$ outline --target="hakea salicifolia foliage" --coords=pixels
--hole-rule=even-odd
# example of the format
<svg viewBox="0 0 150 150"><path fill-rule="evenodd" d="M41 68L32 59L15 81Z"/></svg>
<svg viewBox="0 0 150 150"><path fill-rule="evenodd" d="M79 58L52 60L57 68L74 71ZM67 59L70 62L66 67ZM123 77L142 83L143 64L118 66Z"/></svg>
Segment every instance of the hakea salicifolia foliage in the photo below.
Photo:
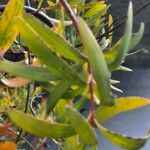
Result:
<svg viewBox="0 0 150 150"><path fill-rule="evenodd" d="M8 114L9 120L5 120L6 123L11 121L18 127L22 128L24 131L40 137L53 139L57 145L67 150L73 149L85 149L89 147L92 149L97 149L98 143L97 135L93 128L97 127L102 134L114 144L125 149L138 149L144 146L147 141L150 137L150 135L139 138L131 137L110 131L101 125L101 123L120 113L142 107L150 104L150 100L139 97L135 97L115 98L112 93L112 89L118 91L122 91L112 85L120 82L112 79L111 78L111 73L116 70L132 71L128 68L121 66L127 54L134 49L141 39L144 31L144 25L142 22L139 30L136 34L132 34L133 14L132 2L130 2L128 10L125 31L123 36L114 44L112 44L114 26L113 17L107 13L110 6L103 1L92 1L88 3L81 0L65 0L55 1L47 0L47 6L46 10L50 9L53 14L54 18L50 17L40 10L44 1L38 1L38 9L32 8L28 6L24 7L24 0L9 0L7 5L0 8L5 8L0 20L0 40L1 58L0 62L1 78L1 85L0 90L2 95L0 104L1 112L1 119ZM17 133L17 129L14 125L13 130L8 125L2 125L0 128L1 138L6 137L11 138L12 133ZM84 103L89 100L90 104L87 118L81 114L84 110ZM0 146L7 146L12 144L16 150L16 145L13 143L2 142ZM8 58L13 56L17 57L15 62ZM20 131L17 141L23 136ZM28 111L28 103L30 102L30 111ZM22 59L18 58L20 54L23 55ZM33 146L28 142L29 146Z"/></svg>

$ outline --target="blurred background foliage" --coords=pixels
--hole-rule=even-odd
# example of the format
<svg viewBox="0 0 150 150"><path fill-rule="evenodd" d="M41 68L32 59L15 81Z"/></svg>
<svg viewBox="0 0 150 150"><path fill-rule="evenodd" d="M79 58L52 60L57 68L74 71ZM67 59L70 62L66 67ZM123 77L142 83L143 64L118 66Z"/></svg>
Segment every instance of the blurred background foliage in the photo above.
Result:
<svg viewBox="0 0 150 150"><path fill-rule="evenodd" d="M142 10L139 14L134 17L134 28L133 28L135 32L137 31L139 26L140 22L144 22L146 27L145 29L144 38L143 37L142 42L139 43L139 47L144 47L148 50L150 50L150 44L149 40L150 36L150 18L149 20L150 16L150 6L148 6L148 7ZM112 6L111 8L111 12L114 17L114 18L118 18L119 17L124 16L128 6L129 0L112 0L111 2ZM138 9L145 5L146 4L150 2L149 0L132 0L134 8L134 12ZM123 30L123 28L119 29L118 28L117 35L117 36L121 36L119 35L122 34Z"/></svg>

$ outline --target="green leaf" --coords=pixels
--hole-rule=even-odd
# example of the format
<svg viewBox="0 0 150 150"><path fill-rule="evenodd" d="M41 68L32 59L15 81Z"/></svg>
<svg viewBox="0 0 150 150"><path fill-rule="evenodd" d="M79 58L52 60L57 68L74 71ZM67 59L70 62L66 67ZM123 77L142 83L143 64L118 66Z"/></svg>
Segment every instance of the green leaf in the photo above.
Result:
<svg viewBox="0 0 150 150"><path fill-rule="evenodd" d="M9 1L2 15L0 22L0 48L3 50L7 50L11 45L15 39L18 34L18 30L15 24L15 18L17 14L21 15L23 8L24 4L24 0L9 0Z"/></svg>
<svg viewBox="0 0 150 150"><path fill-rule="evenodd" d="M46 68L36 67L31 66L18 63L14 63L10 62L12 63L5 61L0 61L0 71L7 72L7 73L11 73L13 75L18 76L29 79L30 80L44 82L46 82L54 80L59 80L60 78L61 77L57 77L59 76L52 73L48 70Z"/></svg>
<svg viewBox="0 0 150 150"><path fill-rule="evenodd" d="M38 31L34 29L31 25L26 22L22 17L18 16L17 19L17 23L20 31L20 35L23 40L23 41L35 55L39 58L42 63L46 65L46 67L52 71L54 73L58 75L61 75L61 77L65 78L65 79L73 81L75 83L80 84L80 85L85 83L78 73L63 59L58 56L53 52L51 51L45 42L41 38L41 34L38 34ZM27 31L29 32L26 32ZM28 34L29 33L31 34Z"/></svg>
<svg viewBox="0 0 150 150"><path fill-rule="evenodd" d="M114 26L113 23L113 19L112 15L109 15L108 26L109 30L113 30ZM113 35L113 31L109 33L109 35L110 45L112 43Z"/></svg>
<svg viewBox="0 0 150 150"><path fill-rule="evenodd" d="M105 58L108 63L109 66L114 60L118 53L119 53L121 44L122 42L122 37L114 46L109 49L109 51L104 52L104 54ZM130 42L130 47L128 51L128 52L133 50L138 43L139 43L143 36L144 30L144 25L145 24L141 23L139 31L137 33L133 34Z"/></svg>
<svg viewBox="0 0 150 150"><path fill-rule="evenodd" d="M84 0L69 0L67 1L71 4L77 4L75 5L83 3L86 1Z"/></svg>
<svg viewBox="0 0 150 150"><path fill-rule="evenodd" d="M33 16L25 13L23 15L24 20L35 30L42 40L47 46L48 48L64 57L75 61L86 60L85 56L82 54L81 54L79 50L75 48L67 41L62 37L47 26L45 25Z"/></svg>
<svg viewBox="0 0 150 150"><path fill-rule="evenodd" d="M40 136L41 137L58 138L64 138L72 136L76 134L74 130L71 126L64 124L54 123L50 123L36 118L29 114L25 114L25 113L12 108L8 110L8 115L9 117L13 122L24 130L34 135Z"/></svg>
<svg viewBox="0 0 150 150"><path fill-rule="evenodd" d="M87 101L87 97L85 96L81 96L79 100L75 103L73 107L78 111L80 111L80 110L85 102Z"/></svg>
<svg viewBox="0 0 150 150"><path fill-rule="evenodd" d="M66 114L68 118L70 123L78 134L80 135L83 141L87 144L92 145L96 145L98 141L96 133L94 131L90 125L84 118L81 114L74 109L68 106L66 108Z"/></svg>
<svg viewBox="0 0 150 150"><path fill-rule="evenodd" d="M76 89L72 89L70 86L69 90L64 93L62 97L63 98L67 100L69 100L75 97L80 95L83 91L85 88L84 86L80 86ZM49 83L45 83L41 82L43 83L39 83L44 89L51 93L55 86Z"/></svg>
<svg viewBox="0 0 150 150"><path fill-rule="evenodd" d="M41 8L43 4L43 0L38 0L38 9L40 9Z"/></svg>
<svg viewBox="0 0 150 150"><path fill-rule="evenodd" d="M95 113L96 117L97 118L99 122L101 122L105 121L109 119L115 115L119 114L120 113L136 109L142 107L143 107L150 104L150 100L145 98L139 97L124 97L126 98L122 98L116 99L115 104L112 106L103 106L98 108Z"/></svg>
<svg viewBox="0 0 150 150"><path fill-rule="evenodd" d="M128 16L126 25L125 32L123 38L121 42L120 49L115 59L109 67L110 71L116 70L120 65L124 59L130 47L130 43L132 35L132 31L133 17L133 13L132 2L129 3Z"/></svg>
<svg viewBox="0 0 150 150"><path fill-rule="evenodd" d="M82 4L84 3L80 4L82 3L78 4L71 4L69 5L73 8L75 8L81 11L88 9L90 9L97 4L99 4L99 2L89 2L91 3L86 3ZM82 0L84 1L86 0ZM76 0L74 0L74 1L75 1Z"/></svg>
<svg viewBox="0 0 150 150"><path fill-rule="evenodd" d="M90 9L85 13L83 17L86 18L92 17L94 15L100 12L104 9L106 8L106 3L105 5L104 1L100 2L99 2L96 4Z"/></svg>
<svg viewBox="0 0 150 150"><path fill-rule="evenodd" d="M78 135L75 135L71 137L65 139L65 141L63 145L65 149L66 150L77 150L79 137Z"/></svg>
<svg viewBox="0 0 150 150"><path fill-rule="evenodd" d="M67 123L68 119L66 115L64 114L66 113L65 109L65 105L69 104L68 103L68 101L64 99L60 99L55 107L55 111L56 117L57 122L62 123Z"/></svg>
<svg viewBox="0 0 150 150"><path fill-rule="evenodd" d="M116 42L115 45L112 46L108 51L104 52L104 56L106 61L108 65L108 67L112 64L120 50L121 42L122 42L122 38Z"/></svg>
<svg viewBox="0 0 150 150"><path fill-rule="evenodd" d="M109 73L106 62L105 61L104 56L100 47L91 31L87 25L83 20L84 19L78 18L78 26L79 34L84 46L84 50L85 49L89 59L90 65L91 66L95 81L96 81L99 93L99 96L101 100L101 104L110 105L114 104L113 103L113 100L110 95L110 78Z"/></svg>
<svg viewBox="0 0 150 150"><path fill-rule="evenodd" d="M68 89L70 87L71 83L72 82L66 81L62 81L64 80L60 81L57 85L52 91L49 96L47 104L47 114L49 114L58 102L59 100L64 94Z"/></svg>
<svg viewBox="0 0 150 150"><path fill-rule="evenodd" d="M81 141L76 150L86 150L86 144L82 141Z"/></svg>
<svg viewBox="0 0 150 150"><path fill-rule="evenodd" d="M90 149L91 150L98 150L98 147L94 145L95 146L91 146Z"/></svg>
<svg viewBox="0 0 150 150"><path fill-rule="evenodd" d="M75 97L80 95L83 91L85 87L83 86L81 86L76 89L70 89L70 90L65 92L63 96L63 98L67 99L71 99Z"/></svg>
<svg viewBox="0 0 150 150"><path fill-rule="evenodd" d="M126 135L119 134L113 131L109 130L105 128L101 125L98 123L97 122L97 126L102 133L109 141L118 146L125 149L132 150L136 150L142 148L146 143L150 137L150 135L140 138L138 137L139 138L135 137L130 137Z"/></svg>
<svg viewBox="0 0 150 150"><path fill-rule="evenodd" d="M140 41L142 38L144 33L144 29L145 27L144 23L141 23L139 31L133 35L131 40L130 47L129 51L133 50Z"/></svg>

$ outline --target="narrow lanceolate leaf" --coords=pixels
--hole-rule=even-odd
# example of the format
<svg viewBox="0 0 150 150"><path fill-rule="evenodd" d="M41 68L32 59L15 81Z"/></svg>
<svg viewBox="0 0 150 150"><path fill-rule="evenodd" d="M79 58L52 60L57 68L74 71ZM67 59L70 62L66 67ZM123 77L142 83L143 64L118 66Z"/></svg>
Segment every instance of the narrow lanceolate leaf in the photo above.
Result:
<svg viewBox="0 0 150 150"><path fill-rule="evenodd" d="M0 22L0 48L3 50L7 50L11 45L15 39L18 33L18 29L17 28L14 24L15 23L15 19L14 19L19 13L19 16L22 12L24 3L24 0L9 0L9 1L2 15Z"/></svg>
<svg viewBox="0 0 150 150"><path fill-rule="evenodd" d="M113 62L118 53L119 53L122 41L122 37L114 46L109 49L109 51L106 51L104 54L106 60L107 60L109 66L112 62ZM141 23L139 31L137 33L133 34L130 42L130 47L128 51L128 52L133 50L137 45L139 43L143 36L144 30L144 25L145 24Z"/></svg>
<svg viewBox="0 0 150 150"><path fill-rule="evenodd" d="M120 47L120 49L115 59L111 65L109 67L110 70L112 71L118 68L124 59L130 47L130 43L132 35L133 17L133 13L132 2L130 2L129 5L128 13L128 17L126 25L126 27L123 39L122 40Z"/></svg>
<svg viewBox="0 0 150 150"><path fill-rule="evenodd" d="M100 2L99 2L86 12L83 17L86 18L91 17L96 14L103 10L105 8L106 8L107 5L104 3L104 1Z"/></svg>
<svg viewBox="0 0 150 150"><path fill-rule="evenodd" d="M65 79L73 81L73 82L82 85L80 84L84 84L84 82L83 80L77 72L63 59L58 56L53 52L51 51L45 42L41 38L41 34L38 33L37 30L36 30L21 17L19 15L17 18L17 23L20 31L20 35L23 40L23 41L29 48L39 59L43 64L45 64L47 68L51 70L52 72L58 74L56 75L60 75ZM27 31L29 32L26 32ZM29 33L31 34L28 34Z"/></svg>
<svg viewBox="0 0 150 150"><path fill-rule="evenodd" d="M113 19L112 15L109 15L109 17L108 26L109 30L113 30L114 26L113 25ZM109 37L110 43L112 43L113 33L113 31L109 33Z"/></svg>
<svg viewBox="0 0 150 150"><path fill-rule="evenodd" d="M97 122L97 126L102 133L109 141L118 146L124 149L132 150L136 150L142 148L146 143L150 137L150 135L140 138L138 137L132 137L125 135L119 134L110 130L109 130L105 128Z"/></svg>
<svg viewBox="0 0 150 150"><path fill-rule="evenodd" d="M100 98L102 104L111 105L113 104L113 100L110 95L110 80L109 73L106 62L105 61L102 51L93 34L85 22L80 18L78 18L78 28L80 37L82 41L87 54L89 59L90 64L95 80L97 84L98 89Z"/></svg>
<svg viewBox="0 0 150 150"><path fill-rule="evenodd" d="M98 141L97 140L97 136L96 134L90 125L79 112L72 108L68 106L66 108L66 114L68 118L70 123L78 134L79 134L84 142L89 145L96 145ZM90 138L87 138L88 137Z"/></svg>
<svg viewBox="0 0 150 150"><path fill-rule="evenodd" d="M52 91L50 94L49 99L48 97L47 108L47 114L49 114L58 102L59 100L64 94L68 89L70 87L71 83L70 81L62 81L64 80L60 81L57 85Z"/></svg>
<svg viewBox="0 0 150 150"><path fill-rule="evenodd" d="M96 117L98 120L98 121L102 122L107 120L116 115L120 113L132 110L142 107L149 105L150 105L150 100L145 98L139 97L124 97L126 98L122 98L116 99L115 104L112 106L103 106L97 109L95 113Z"/></svg>
<svg viewBox="0 0 150 150"><path fill-rule="evenodd" d="M41 137L58 138L64 138L72 136L76 134L74 130L71 126L64 124L53 123L49 123L45 121L38 119L29 114L25 114L24 112L19 111L15 109L9 109L8 111L8 115L9 117L13 122L24 130L30 133Z"/></svg>
<svg viewBox="0 0 150 150"><path fill-rule="evenodd" d="M86 150L86 145L82 140L81 142L78 146L76 150Z"/></svg>
<svg viewBox="0 0 150 150"><path fill-rule="evenodd" d="M133 35L131 41L129 51L133 50L138 43L139 43L142 38L144 33L144 29L145 27L144 23L141 23L139 31Z"/></svg>
<svg viewBox="0 0 150 150"><path fill-rule="evenodd" d="M33 67L28 65L24 65L19 63L14 63L10 62L12 63L5 61L0 61L0 71L10 73L13 75L23 77L27 79L35 81L46 82L54 80L59 80L60 78L56 75L52 73L48 70L46 68L38 67Z"/></svg>
<svg viewBox="0 0 150 150"><path fill-rule="evenodd" d="M71 137L65 139L65 141L63 145L65 149L66 150L78 150L77 147L78 147L79 137L78 135L75 135Z"/></svg>
<svg viewBox="0 0 150 150"><path fill-rule="evenodd" d="M40 35L40 37L47 46L53 51L54 51L64 57L75 61L84 60L86 59L80 52L79 50L75 48L62 37L45 25L33 16L25 13L24 12L23 17L28 24Z"/></svg>
<svg viewBox="0 0 150 150"><path fill-rule="evenodd" d="M121 65L116 69L119 70L127 72L132 72L133 70L127 67L121 66Z"/></svg>
<svg viewBox="0 0 150 150"><path fill-rule="evenodd" d="M112 64L120 50L120 46L122 41L122 37L120 40L116 42L114 46L111 47L108 51L104 52L104 56L106 61L108 65L108 67Z"/></svg>

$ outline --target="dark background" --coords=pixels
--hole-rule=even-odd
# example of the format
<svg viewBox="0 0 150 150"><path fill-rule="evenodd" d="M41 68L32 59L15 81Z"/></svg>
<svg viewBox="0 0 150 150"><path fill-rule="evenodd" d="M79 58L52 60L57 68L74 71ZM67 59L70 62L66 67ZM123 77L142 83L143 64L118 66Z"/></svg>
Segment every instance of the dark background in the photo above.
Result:
<svg viewBox="0 0 150 150"><path fill-rule="evenodd" d="M141 22L144 22L146 27L144 37L141 43L139 44L142 46L148 48L146 49L150 48L149 35L150 37L150 7L149 5L146 9L142 10L139 14L134 17L134 31L137 31ZM125 15L128 7L129 0L111 0L112 3L111 12L115 19L116 18L121 17L123 15ZM133 4L134 12L135 12L140 8L145 5L145 4L150 3L150 1L148 0L132 0ZM120 33L121 31L121 34L123 30L119 30L118 32Z"/></svg>

